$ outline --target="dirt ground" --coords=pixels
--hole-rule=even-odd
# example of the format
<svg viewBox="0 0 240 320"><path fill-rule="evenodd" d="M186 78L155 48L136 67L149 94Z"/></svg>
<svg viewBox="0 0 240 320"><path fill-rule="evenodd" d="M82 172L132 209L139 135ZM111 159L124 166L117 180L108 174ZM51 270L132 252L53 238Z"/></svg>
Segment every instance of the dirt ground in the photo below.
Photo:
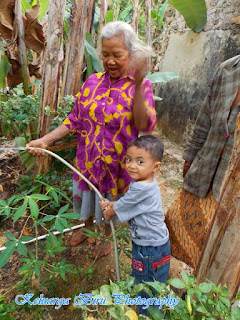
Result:
<svg viewBox="0 0 240 320"><path fill-rule="evenodd" d="M115 272L113 254L95 261L92 254L94 243L85 241L82 245L74 248L70 248L69 241L72 233L70 232L65 235L65 245L69 248L63 253L68 262L80 267L81 266L86 270L93 265L94 270L91 274L71 275L67 284L60 279L54 293L54 296L69 297L80 292L90 292L104 284L109 283L109 279L115 281ZM182 167L183 163L182 156L183 148L167 139L162 137L164 143L165 149L162 166L156 176L161 189L164 212L168 209L180 189L182 182ZM15 193L16 186L16 181L25 171L20 161L17 152L0 152L0 199L6 199ZM19 282L20 278L17 273L20 264L18 255L14 255L10 261L0 271L0 292L8 302L13 301L16 294L15 285ZM58 311L54 310L43 311L42 319L79 319L79 310L73 310L69 311L69 306L58 309ZM0 222L0 247L4 246L6 239L3 232L8 231L17 234L21 232L21 225L17 224L13 225L11 221ZM182 270L188 273L192 271L186 264L173 258L171 260L171 268L169 277L179 277ZM120 259L121 277L124 278L129 274L131 267L131 260L122 255ZM33 319L30 313L26 312L26 319ZM4 142L5 147L13 144ZM15 315L16 320L22 318ZM154 135L160 135L156 131Z"/></svg>

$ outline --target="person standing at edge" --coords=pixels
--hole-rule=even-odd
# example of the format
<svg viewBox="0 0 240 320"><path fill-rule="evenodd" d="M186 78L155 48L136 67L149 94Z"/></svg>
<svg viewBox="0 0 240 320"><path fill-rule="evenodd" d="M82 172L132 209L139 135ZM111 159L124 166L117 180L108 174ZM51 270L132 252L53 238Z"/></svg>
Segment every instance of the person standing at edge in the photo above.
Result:
<svg viewBox="0 0 240 320"><path fill-rule="evenodd" d="M183 187L185 190L199 197L205 197L210 190L212 190L214 199L218 202L224 176L228 166L234 142L234 135L236 124L236 118L240 110L240 54L222 63L217 70L215 74L208 93L200 110L193 130L187 143L183 156L185 161L183 171L184 180Z"/></svg>
<svg viewBox="0 0 240 320"><path fill-rule="evenodd" d="M184 177L183 186L173 204L166 213L166 223L168 227L170 236L172 255L176 258L192 266L195 274L197 274L201 264L204 252L209 240L212 223L216 213L216 209L220 200L222 186L225 174L227 170L234 142L234 135L236 124L236 119L240 109L240 54L222 63L217 69L210 84L208 92L199 111L194 127L187 141L183 156L185 162L183 168L183 175Z"/></svg>
<svg viewBox="0 0 240 320"><path fill-rule="evenodd" d="M148 60L152 52L150 48L140 41L130 25L124 22L109 22L101 31L101 56L103 63L104 71L91 75L86 81L77 95L73 111L58 128L41 138L30 142L27 146L45 148L72 132L77 135L77 149L75 163L76 168L98 188L104 197L110 200L116 200L127 191L130 179L126 171L124 162L127 146L130 141L137 138L140 132L151 132L156 124L156 113L151 82L143 76L147 73ZM73 174L73 203L74 211L80 214L86 228L93 229L93 218L94 212L97 225L101 225L103 216L95 194L81 178ZM111 244L107 243L103 248L100 244L94 248L93 255L99 257L108 255L111 251ZM71 246L77 246L87 238L80 229L72 235ZM110 235L111 231L109 223L105 220L105 236ZM40 156L45 153L38 150L29 150L33 155Z"/></svg>

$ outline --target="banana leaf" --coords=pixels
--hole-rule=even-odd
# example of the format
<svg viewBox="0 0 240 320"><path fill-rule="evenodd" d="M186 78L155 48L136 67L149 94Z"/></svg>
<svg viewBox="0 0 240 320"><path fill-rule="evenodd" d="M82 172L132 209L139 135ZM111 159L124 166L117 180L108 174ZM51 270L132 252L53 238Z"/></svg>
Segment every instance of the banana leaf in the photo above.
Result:
<svg viewBox="0 0 240 320"><path fill-rule="evenodd" d="M169 0L169 1L173 6L176 10L180 12L184 18L188 27L197 32L200 32L204 27L206 23L207 19L207 10L205 0Z"/></svg>

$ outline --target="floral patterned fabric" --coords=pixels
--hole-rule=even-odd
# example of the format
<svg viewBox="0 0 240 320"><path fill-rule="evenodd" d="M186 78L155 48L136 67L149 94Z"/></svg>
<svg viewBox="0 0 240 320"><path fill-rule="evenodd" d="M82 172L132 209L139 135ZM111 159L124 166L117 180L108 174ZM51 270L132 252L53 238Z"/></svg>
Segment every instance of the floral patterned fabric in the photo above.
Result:
<svg viewBox="0 0 240 320"><path fill-rule="evenodd" d="M130 182L130 178L125 169L125 155L127 146L130 141L138 137L139 133L133 125L132 116L132 112L135 89L135 83L134 78L130 75L119 79L115 83L111 83L109 74L105 72L101 72L96 74L91 75L84 84L81 90L77 95L74 110L63 122L71 131L77 135L77 151L75 161L75 167L98 188L101 193L109 193L116 197L120 193L125 193ZM151 83L148 79L144 79L142 86L143 87L145 104L148 114L148 125L145 132L149 132L153 130L156 124L156 114ZM79 182L79 190L89 190L88 186L78 175L74 174L73 179Z"/></svg>

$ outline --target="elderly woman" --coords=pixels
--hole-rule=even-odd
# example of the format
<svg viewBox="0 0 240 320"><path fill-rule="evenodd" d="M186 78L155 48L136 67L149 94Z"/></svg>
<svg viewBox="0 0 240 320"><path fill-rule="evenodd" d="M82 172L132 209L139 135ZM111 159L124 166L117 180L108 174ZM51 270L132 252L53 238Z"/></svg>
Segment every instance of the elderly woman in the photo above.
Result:
<svg viewBox="0 0 240 320"><path fill-rule="evenodd" d="M151 53L151 49L143 44L138 38L129 24L120 21L108 23L101 31L101 55L105 71L91 75L83 85L76 98L75 106L72 112L58 128L41 138L30 142L27 146L46 148L59 139L71 133L77 134L77 150L75 162L76 168L99 189L103 196L111 200L118 199L120 195L125 193L131 180L125 169L125 154L128 143L139 135L139 131L148 132L152 131L156 123L156 115L151 82L144 78ZM92 229L94 212L98 226L102 223L102 214L97 197L83 180L74 173L73 178L73 199L74 211L79 213L87 228ZM71 245L77 246L87 238L81 230L80 230L71 237ZM107 255L112 250L109 244L102 248L97 245L94 249L94 255ZM105 235L109 235L111 231L109 224L105 223ZM36 155L42 155L41 151L35 150L30 152Z"/></svg>

